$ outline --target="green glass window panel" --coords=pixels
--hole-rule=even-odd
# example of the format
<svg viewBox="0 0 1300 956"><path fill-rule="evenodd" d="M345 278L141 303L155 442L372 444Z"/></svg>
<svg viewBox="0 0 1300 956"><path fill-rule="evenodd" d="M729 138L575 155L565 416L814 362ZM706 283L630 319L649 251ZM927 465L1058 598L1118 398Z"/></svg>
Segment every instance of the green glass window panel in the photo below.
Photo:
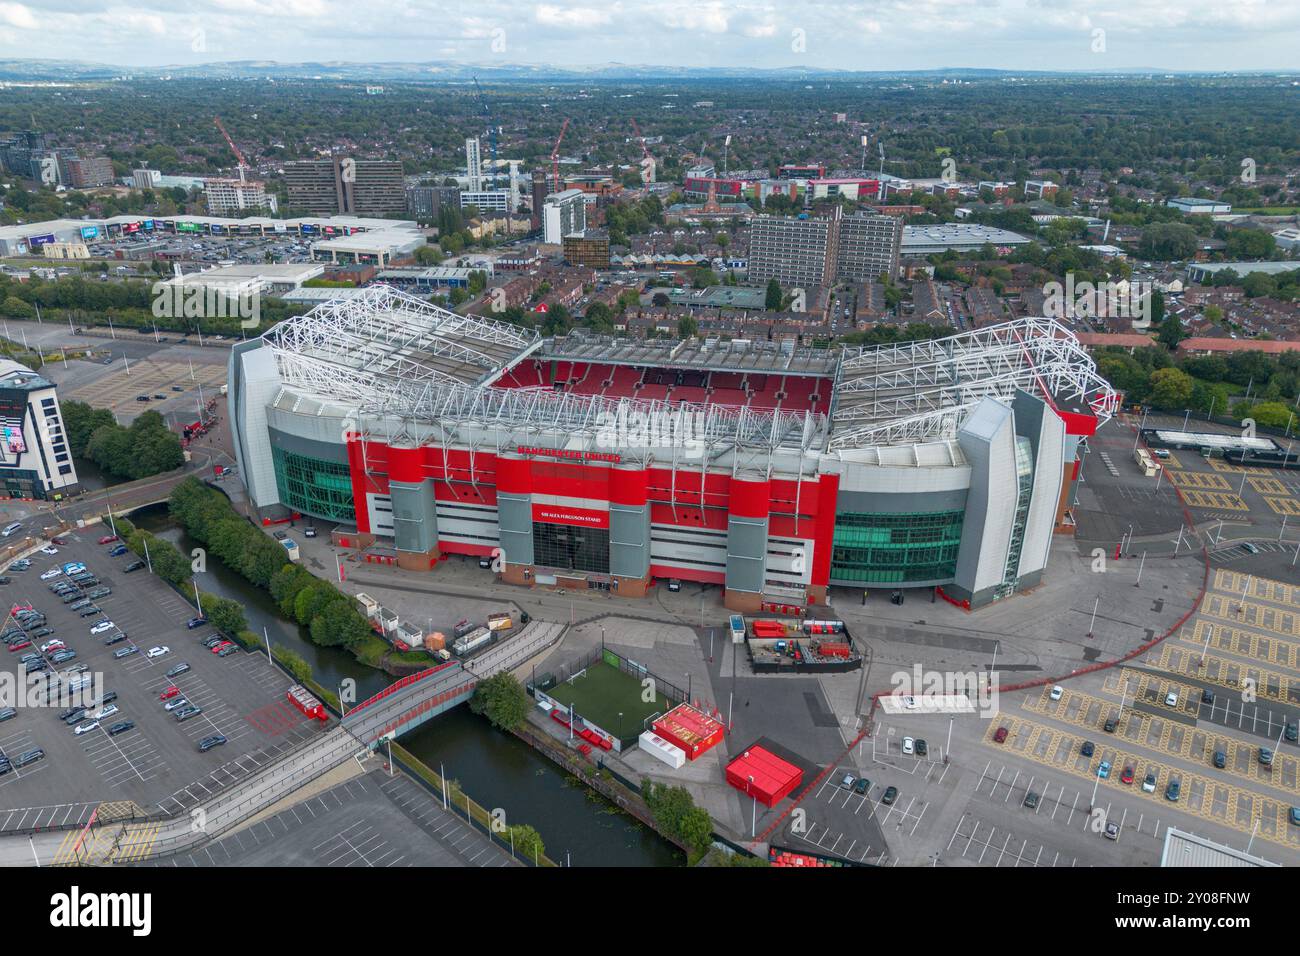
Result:
<svg viewBox="0 0 1300 956"><path fill-rule="evenodd" d="M837 515L833 541L831 578L835 580L860 582L866 584L884 584L949 579L954 577L964 514L963 510L926 513L846 513Z"/></svg>
<svg viewBox="0 0 1300 956"><path fill-rule="evenodd" d="M273 462L277 485L282 503L296 511L322 518L341 521L356 521L349 467L345 464L321 460L273 447Z"/></svg>

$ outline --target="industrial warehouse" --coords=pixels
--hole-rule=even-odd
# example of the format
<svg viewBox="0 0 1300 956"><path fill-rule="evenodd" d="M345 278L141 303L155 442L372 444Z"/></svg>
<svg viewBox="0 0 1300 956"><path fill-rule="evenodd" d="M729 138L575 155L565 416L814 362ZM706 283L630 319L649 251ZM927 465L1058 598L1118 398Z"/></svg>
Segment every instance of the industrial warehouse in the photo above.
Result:
<svg viewBox="0 0 1300 956"><path fill-rule="evenodd" d="M720 585L728 608L758 613L777 605L825 605L829 586L889 589L931 587L958 606L976 608L1034 586L1045 573L1052 534L1066 529L1081 445L1115 410L1116 396L1071 332L1051 319L1027 318L931 341L827 351L765 341L703 339L631 341L574 333L554 340L503 322L455 314L388 287L374 287L345 300L327 302L233 349L228 373L237 455L254 507L269 522L299 513L333 524L336 544L386 554L401 568L432 571L445 554L477 555L507 582L526 587L600 588L623 597L642 597L657 579Z"/></svg>

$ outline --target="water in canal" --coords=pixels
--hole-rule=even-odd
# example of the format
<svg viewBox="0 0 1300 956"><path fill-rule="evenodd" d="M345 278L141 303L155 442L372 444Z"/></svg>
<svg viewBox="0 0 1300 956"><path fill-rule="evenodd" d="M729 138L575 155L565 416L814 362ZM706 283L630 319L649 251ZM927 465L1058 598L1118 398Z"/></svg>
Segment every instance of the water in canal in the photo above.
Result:
<svg viewBox="0 0 1300 956"><path fill-rule="evenodd" d="M462 706L431 720L400 742L436 770L441 764L449 778L459 781L465 792L484 806L504 808L508 823L528 823L540 831L549 856L562 864L567 857L573 866L671 866L684 864L683 854L638 822L612 810L607 803L580 785L572 784L556 766L516 738L492 729L488 722ZM281 617L269 593L255 587L215 559L196 577L201 590L240 602L252 631L261 633L264 627L272 643L290 647L311 665L315 679L325 687L336 687L345 677L355 679L360 700L376 692L394 679L388 675L360 664L344 650L314 646L300 626ZM164 505L141 509L130 516L135 525L170 541L187 553L200 545L171 520Z"/></svg>

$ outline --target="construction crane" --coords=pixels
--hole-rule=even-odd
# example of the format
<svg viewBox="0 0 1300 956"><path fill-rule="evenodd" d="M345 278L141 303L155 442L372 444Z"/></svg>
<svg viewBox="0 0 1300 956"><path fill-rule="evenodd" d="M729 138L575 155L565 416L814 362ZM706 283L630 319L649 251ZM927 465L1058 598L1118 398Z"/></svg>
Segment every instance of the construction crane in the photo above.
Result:
<svg viewBox="0 0 1300 956"><path fill-rule="evenodd" d="M245 173L250 167L245 158L228 133L218 117L214 117L214 123L220 132L238 161L239 177L241 182L245 182Z"/></svg>
<svg viewBox="0 0 1300 956"><path fill-rule="evenodd" d="M487 123L487 131L489 136L491 155L493 163L494 177L496 171L498 142L497 135L497 127L493 122L493 117L484 97L478 80L475 76L473 80L481 109Z"/></svg>
<svg viewBox="0 0 1300 956"><path fill-rule="evenodd" d="M560 146L569 125L569 119L565 118L563 122L562 127L551 154L553 178L553 192L557 193L561 191L558 163Z"/></svg>

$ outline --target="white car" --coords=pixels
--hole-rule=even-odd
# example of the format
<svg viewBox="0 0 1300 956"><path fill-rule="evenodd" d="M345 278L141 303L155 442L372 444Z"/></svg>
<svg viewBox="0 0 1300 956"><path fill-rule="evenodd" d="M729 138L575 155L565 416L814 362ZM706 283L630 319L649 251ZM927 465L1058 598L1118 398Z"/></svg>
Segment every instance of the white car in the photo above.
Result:
<svg viewBox="0 0 1300 956"><path fill-rule="evenodd" d="M39 646L42 653L47 653L52 650L63 649L66 645L61 640L53 639Z"/></svg>
<svg viewBox="0 0 1300 956"><path fill-rule="evenodd" d="M45 546L40 549L42 553L49 555L57 555L59 552L57 548L52 546Z"/></svg>
<svg viewBox="0 0 1300 956"><path fill-rule="evenodd" d="M77 725L74 732L76 735L80 735L91 732L99 728L100 724L98 720L94 720L89 722L84 722Z"/></svg>
<svg viewBox="0 0 1300 956"><path fill-rule="evenodd" d="M99 721L115 714L119 712L119 707L115 704L109 704L90 716L92 720Z"/></svg>
<svg viewBox="0 0 1300 956"><path fill-rule="evenodd" d="M52 568L40 574L40 580L49 580L62 575L63 573L62 569L58 568Z"/></svg>
<svg viewBox="0 0 1300 956"><path fill-rule="evenodd" d="M106 620L97 623L90 628L90 633L93 635L101 633L110 629L115 626L112 621Z"/></svg>
<svg viewBox="0 0 1300 956"><path fill-rule="evenodd" d="M1050 695L1050 699L1054 701L1059 701L1063 695L1063 687L1060 685L1054 685L1051 690Z"/></svg>
<svg viewBox="0 0 1300 956"><path fill-rule="evenodd" d="M914 709L918 706L914 696L909 695L905 695L902 699L905 709Z"/></svg>
<svg viewBox="0 0 1300 956"><path fill-rule="evenodd" d="M909 736L905 736L902 741L902 753L905 755L910 755L914 754L915 746L914 739Z"/></svg>
<svg viewBox="0 0 1300 956"><path fill-rule="evenodd" d="M156 646L149 649L146 653L148 658L154 658L162 656L170 652L170 648L167 646Z"/></svg>
<svg viewBox="0 0 1300 956"><path fill-rule="evenodd" d="M185 697L179 697L164 703L165 710L169 712L188 705L190 704Z"/></svg>
<svg viewBox="0 0 1300 956"><path fill-rule="evenodd" d="M1165 704L1170 707L1176 707L1178 703L1178 697L1176 692L1171 691L1167 693L1165 700Z"/></svg>

